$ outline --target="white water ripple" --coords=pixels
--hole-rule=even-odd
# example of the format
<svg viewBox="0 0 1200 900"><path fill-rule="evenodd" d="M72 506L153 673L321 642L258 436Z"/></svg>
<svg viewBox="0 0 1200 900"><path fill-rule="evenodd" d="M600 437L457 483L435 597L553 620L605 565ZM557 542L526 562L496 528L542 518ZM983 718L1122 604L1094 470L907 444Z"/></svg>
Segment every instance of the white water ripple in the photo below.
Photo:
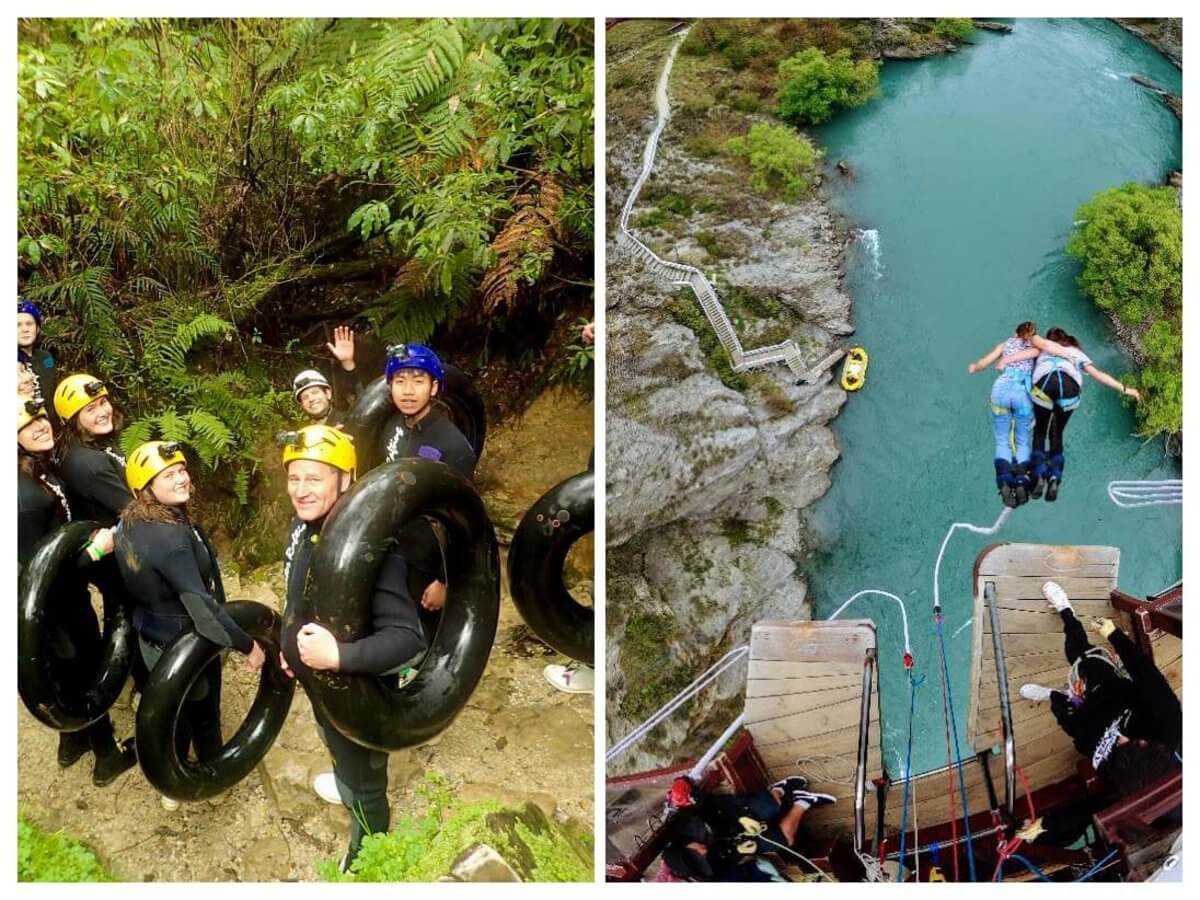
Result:
<svg viewBox="0 0 1200 900"><path fill-rule="evenodd" d="M882 278L884 267L881 260L881 250L879 233L877 229L857 229L857 241L861 246L869 261L870 270L874 279L878 280Z"/></svg>

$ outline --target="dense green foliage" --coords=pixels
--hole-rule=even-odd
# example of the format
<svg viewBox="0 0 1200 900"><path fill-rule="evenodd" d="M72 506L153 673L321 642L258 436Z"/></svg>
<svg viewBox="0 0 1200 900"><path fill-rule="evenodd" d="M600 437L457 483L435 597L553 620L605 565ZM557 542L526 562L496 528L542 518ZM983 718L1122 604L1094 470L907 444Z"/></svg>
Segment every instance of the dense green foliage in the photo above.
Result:
<svg viewBox="0 0 1200 900"><path fill-rule="evenodd" d="M778 113L781 118L798 125L817 124L828 120L837 109L862 105L878 92L878 64L871 60L854 60L849 50L840 50L830 55L814 47L803 50L779 63L778 73L783 85L779 92Z"/></svg>
<svg viewBox="0 0 1200 900"><path fill-rule="evenodd" d="M812 177L821 154L806 137L785 126L777 126L759 123L752 126L747 134L731 138L726 142L726 147L731 153L748 161L751 168L751 185L758 193L781 196L790 201L805 197L810 190Z"/></svg>
<svg viewBox="0 0 1200 900"><path fill-rule="evenodd" d="M968 39L974 33L975 28L970 18L938 18L934 22L932 31L939 36L956 41L962 41Z"/></svg>
<svg viewBox="0 0 1200 900"><path fill-rule="evenodd" d="M349 874L339 874L336 860L327 860L319 866L320 877L327 881L380 882L431 882L448 873L457 856L477 842L486 842L511 863L518 857L502 833L488 827L487 816L505 812L506 808L496 801L482 801L455 806L449 785L439 776L431 775L418 790L428 804L421 815L404 814L389 832L367 836ZM535 881L591 881L590 848L577 846L571 836L555 825L549 832L537 834L519 822L515 831L533 854L533 876Z"/></svg>
<svg viewBox="0 0 1200 900"><path fill-rule="evenodd" d="M47 339L66 370L86 370L110 382L131 418L126 444L152 436L184 440L215 470L225 496L247 502L262 439L295 411L286 379L313 361L292 352L295 345L312 346L323 324L355 321L382 342L427 340L444 324L478 321L477 331L529 334L532 316L544 335L591 274L593 65L591 20L141 19L27 19L18 24L18 244L20 289L44 306Z"/></svg>
<svg viewBox="0 0 1200 900"><path fill-rule="evenodd" d="M18 845L17 849L18 881L25 882L104 882L116 880L102 866L92 851L60 832L48 833L19 815L18 820Z"/></svg>
<svg viewBox="0 0 1200 900"><path fill-rule="evenodd" d="M1075 212L1078 224L1067 243L1067 252L1083 261L1079 286L1098 306L1138 332L1146 328L1138 346L1147 361L1136 382L1147 394L1138 406L1139 425L1143 435L1176 434L1182 429L1182 215L1172 188L1151 187L1130 183L1100 192Z"/></svg>

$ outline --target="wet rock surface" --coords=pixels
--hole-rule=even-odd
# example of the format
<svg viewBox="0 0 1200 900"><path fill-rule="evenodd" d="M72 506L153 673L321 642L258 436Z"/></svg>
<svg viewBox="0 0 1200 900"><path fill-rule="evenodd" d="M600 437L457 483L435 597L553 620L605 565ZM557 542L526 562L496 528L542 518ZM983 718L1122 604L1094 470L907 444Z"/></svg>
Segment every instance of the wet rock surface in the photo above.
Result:
<svg viewBox="0 0 1200 900"><path fill-rule="evenodd" d="M31 820L48 829L62 829L92 847L107 868L129 881L251 881L314 880L319 862L340 857L348 839L350 816L345 808L324 803L311 789L312 777L331 768L329 757L317 734L310 703L300 689L279 738L255 772L218 799L189 804L172 813L162 809L159 797L136 767L103 790L91 786L91 755L65 771L54 764L58 737L20 706L18 717L18 806ZM592 696L560 694L542 678L544 664L565 661L531 638L509 599L505 579L498 636L480 686L453 724L429 743L390 754L389 793L394 818L425 806L416 792L428 772L443 775L459 800L495 799L516 805L532 803L542 817L591 824L593 807ZM504 492L512 512L496 524L505 558L505 533L544 490L586 465L592 432L591 404L574 394L555 391L537 400L519 419L498 425L482 460L479 482L486 500ZM228 737L249 709L256 682L235 654L224 667L223 726ZM225 581L229 598L253 599L279 609L282 591L280 566L268 566L239 578L230 572ZM134 717L127 691L111 712L118 738L132 733ZM591 557L580 556L572 573L577 597L590 597ZM545 448L545 456L532 466L529 461L532 446Z"/></svg>

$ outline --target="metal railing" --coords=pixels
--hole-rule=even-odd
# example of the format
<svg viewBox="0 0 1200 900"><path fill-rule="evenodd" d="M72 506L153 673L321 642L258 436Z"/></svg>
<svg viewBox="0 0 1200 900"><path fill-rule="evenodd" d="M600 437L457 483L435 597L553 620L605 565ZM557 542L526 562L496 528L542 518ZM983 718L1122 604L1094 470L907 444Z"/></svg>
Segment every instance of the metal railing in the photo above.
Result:
<svg viewBox="0 0 1200 900"><path fill-rule="evenodd" d="M856 852L862 852L865 845L865 786L869 740L870 710L874 670L876 659L876 652L874 648L866 651L863 673L863 690L860 717L858 756L855 778L854 805L855 809L854 848Z"/></svg>
<svg viewBox="0 0 1200 900"><path fill-rule="evenodd" d="M1015 746L1011 709L999 611L996 605L996 591L994 582L986 582L984 588L984 600L989 612L996 669L996 674L1002 723L1005 764L1005 811L1010 822L1013 816L1016 793L1015 756Z"/></svg>

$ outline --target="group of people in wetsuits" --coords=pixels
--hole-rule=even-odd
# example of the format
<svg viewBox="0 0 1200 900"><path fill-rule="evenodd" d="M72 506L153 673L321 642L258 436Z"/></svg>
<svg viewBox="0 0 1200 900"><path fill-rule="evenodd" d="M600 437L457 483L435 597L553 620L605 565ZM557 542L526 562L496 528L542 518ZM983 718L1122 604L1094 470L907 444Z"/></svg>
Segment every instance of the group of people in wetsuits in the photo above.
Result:
<svg viewBox="0 0 1200 900"><path fill-rule="evenodd" d="M1136 401L1141 399L1140 393L1097 368L1074 337L1059 327L1050 328L1045 337L1038 335L1035 323L1027 320L1016 327L1015 334L995 346L993 350L967 367L970 374L995 366L1001 372L993 383L990 399L993 418L995 446L994 460L996 483L1005 505L1013 509L1034 498L1056 501L1065 468L1064 435L1069 420L1081 401L1084 374Z"/></svg>
<svg viewBox="0 0 1200 900"><path fill-rule="evenodd" d="M244 656L247 667L258 671L266 661L266 651L227 614L217 554L189 507L195 489L182 445L152 440L123 455L118 442L123 419L104 381L82 372L59 378L52 355L37 346L43 317L37 305L18 297L19 390L18 403L19 551L21 565L29 562L40 542L66 521L91 519L99 525L78 558L78 576L56 591L53 646L64 667L85 691L102 646L87 586L90 581L107 597L121 597L131 613L139 650L133 676L138 691L172 639L190 629ZM420 518L406 528L384 562L372 594L372 631L360 640L343 642L318 623L305 623L292 645L283 645L279 664L289 675L299 662L313 669L385 676L396 685L419 665L447 593L438 541L428 521ZM289 497L294 512L283 550L287 610L302 600L307 572L323 523L359 473L353 439L336 427L347 410L334 410L335 387L316 370L298 374L292 388L310 424L280 436ZM411 344L389 348L385 372L395 410L383 431L380 452L386 462L410 456L443 462L470 482L478 459L468 440L434 401L445 382L444 364L429 347ZM325 800L351 808L353 823L343 869L348 869L367 833L388 830L387 754L355 744L318 716L318 729L331 754L334 769L316 778L313 789ZM193 686L184 703L175 735L178 753L202 762L222 751L220 718L221 664L217 658ZM67 768L91 751L94 755L93 783L103 787L137 763L133 739L117 744L107 715L80 732L60 734L58 763ZM352 330L340 326L328 348L338 362L346 397L357 382ZM163 807L174 810L179 803L164 796Z"/></svg>

